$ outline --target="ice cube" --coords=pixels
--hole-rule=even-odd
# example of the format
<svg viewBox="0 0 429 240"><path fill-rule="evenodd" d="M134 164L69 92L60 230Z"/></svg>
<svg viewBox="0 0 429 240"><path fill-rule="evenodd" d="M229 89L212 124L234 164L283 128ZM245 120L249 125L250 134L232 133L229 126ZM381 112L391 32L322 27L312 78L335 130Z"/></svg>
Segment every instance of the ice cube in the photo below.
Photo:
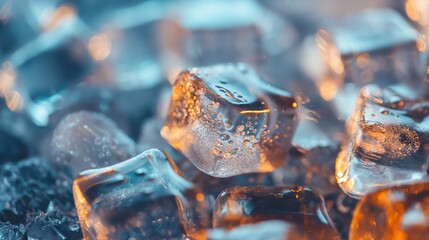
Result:
<svg viewBox="0 0 429 240"><path fill-rule="evenodd" d="M378 10L367 10L341 19L338 24L319 31L317 38L317 43L323 54L327 69L323 76L316 79L321 95L328 101L332 100L340 118L344 120L352 113L352 109L340 104L356 100L359 87L369 83L375 83L383 86L399 82L406 83L418 90L422 90L426 64L424 56L424 49L420 47L421 37L396 11L384 9Z"/></svg>
<svg viewBox="0 0 429 240"><path fill-rule="evenodd" d="M180 172L170 158L158 149L150 149L131 159L109 167L82 172L75 180L73 188L76 206L85 239L127 239L131 238L142 239L181 239L186 236L197 239L202 236L207 225L207 216L204 195L189 182L183 179Z"/></svg>
<svg viewBox="0 0 429 240"><path fill-rule="evenodd" d="M210 240L237 239L269 240L286 240L290 239L297 240L303 240L307 239L296 227L285 222L276 220L271 220L258 223L239 226L228 231L221 229L214 229L209 231L208 238Z"/></svg>
<svg viewBox="0 0 429 240"><path fill-rule="evenodd" d="M255 64L262 61L264 57L278 53L289 47L295 39L295 33L293 27L283 19L263 7L255 1L227 0L211 0L203 2L187 1L180 2L171 14L162 24L160 30L160 39L163 49L163 58L168 71L175 77L181 67L204 66L229 62L245 62Z"/></svg>
<svg viewBox="0 0 429 240"><path fill-rule="evenodd" d="M297 119L298 104L289 92L274 87L261 80L251 68L244 64L225 64L207 67L190 69L181 73L173 88L169 112L161 134L172 146L179 150L200 169L210 175L217 177L225 177L252 172L269 172L282 165L287 155Z"/></svg>
<svg viewBox="0 0 429 240"><path fill-rule="evenodd" d="M376 85L368 85L361 90L354 113L347 122L347 130L350 137L349 142L339 155L336 161L336 175L338 183L347 194L358 198L373 188L402 181L409 181L421 179L427 175L428 163L428 129L429 102L421 97L413 90L404 85L393 85L389 87L380 87Z"/></svg>
<svg viewBox="0 0 429 240"><path fill-rule="evenodd" d="M429 211L428 207L429 195L429 182L419 182L416 183L394 186L373 192L366 195L360 200L353 215L353 218L350 230L350 240L365 239L421 239L427 238L429 231Z"/></svg>
<svg viewBox="0 0 429 240"><path fill-rule="evenodd" d="M236 187L225 190L218 196L213 217L213 227L231 229L244 224L250 224L268 220L282 220L294 226L309 239L339 239L338 233L328 216L323 198L319 193L308 188L298 187Z"/></svg>
<svg viewBox="0 0 429 240"><path fill-rule="evenodd" d="M81 111L70 114L61 121L54 131L52 139L52 147L53 159L56 164L62 166L69 166L75 175L84 170L108 166L128 159L136 154L135 144L128 136L119 129L116 126L110 119L100 114L85 111Z"/></svg>

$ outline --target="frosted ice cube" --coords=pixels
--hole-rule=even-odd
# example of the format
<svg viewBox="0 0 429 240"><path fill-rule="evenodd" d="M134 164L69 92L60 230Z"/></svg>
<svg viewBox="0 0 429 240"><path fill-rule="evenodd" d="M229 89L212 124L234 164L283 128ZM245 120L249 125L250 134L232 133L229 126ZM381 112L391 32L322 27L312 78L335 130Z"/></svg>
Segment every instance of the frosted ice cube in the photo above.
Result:
<svg viewBox="0 0 429 240"><path fill-rule="evenodd" d="M69 166L75 175L84 170L108 166L128 159L136 153L135 143L124 133L108 118L100 114L83 111L70 114L61 121L54 131L52 139L52 151L55 157L53 159L56 164Z"/></svg>

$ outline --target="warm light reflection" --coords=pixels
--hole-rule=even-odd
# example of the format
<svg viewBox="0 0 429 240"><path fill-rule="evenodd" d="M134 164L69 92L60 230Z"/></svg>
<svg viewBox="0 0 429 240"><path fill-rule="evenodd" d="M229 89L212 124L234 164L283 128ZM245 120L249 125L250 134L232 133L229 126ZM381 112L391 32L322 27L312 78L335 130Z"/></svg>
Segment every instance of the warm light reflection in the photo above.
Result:
<svg viewBox="0 0 429 240"><path fill-rule="evenodd" d="M18 111L22 110L23 106L23 99L20 93L15 90L15 86L16 74L13 65L9 62L4 62L0 71L0 97L4 98L9 109L13 111Z"/></svg>
<svg viewBox="0 0 429 240"><path fill-rule="evenodd" d="M336 95L338 90L338 87L336 82L329 78L325 78L322 82L319 88L320 93L322 98L327 101L329 101L333 99Z"/></svg>
<svg viewBox="0 0 429 240"><path fill-rule="evenodd" d="M423 52L425 52L427 47L426 44L425 37L423 36L419 38L416 42L416 46L418 50L418 51Z"/></svg>
<svg viewBox="0 0 429 240"><path fill-rule="evenodd" d="M427 239L427 235L429 230L429 210L428 206L429 198L428 193L429 183L425 182L418 182L411 184L405 184L396 186L373 192L363 197L357 206L354 212L350 232L350 240L371 239L393 239L397 240L416 239Z"/></svg>
<svg viewBox="0 0 429 240"><path fill-rule="evenodd" d="M265 109L261 110L244 110L239 113L241 114L254 114L269 113L270 111L270 109Z"/></svg>
<svg viewBox="0 0 429 240"><path fill-rule="evenodd" d="M50 31L54 29L58 26L65 20L71 19L71 18L75 17L75 9L71 6L66 5L62 5L55 10L50 18L46 21L44 23L42 27L44 31Z"/></svg>
<svg viewBox="0 0 429 240"><path fill-rule="evenodd" d="M11 63L9 62L5 62L0 70L0 95L1 97L8 96L10 92L14 90L14 83L16 76L15 72Z"/></svg>
<svg viewBox="0 0 429 240"><path fill-rule="evenodd" d="M427 26L428 25L429 17L429 1L427 0L408 0L405 2L405 6L406 14L407 14L409 18L423 26Z"/></svg>
<svg viewBox="0 0 429 240"><path fill-rule="evenodd" d="M9 109L13 111L18 111L22 110L23 105L23 101L22 97L17 91L13 91L9 96L6 96L6 102Z"/></svg>
<svg viewBox="0 0 429 240"><path fill-rule="evenodd" d="M111 40L110 39L107 35L103 34L97 34L90 39L88 43L88 49L90 53L94 60L98 61L102 61L106 59L110 54L112 46Z"/></svg>
<svg viewBox="0 0 429 240"><path fill-rule="evenodd" d="M204 194L200 193L197 193L196 196L196 200L200 202L202 202L206 199L205 198Z"/></svg>
<svg viewBox="0 0 429 240"><path fill-rule="evenodd" d="M316 40L317 46L320 48L323 55L325 61L332 70L336 73L340 75L344 73L344 67L343 63L341 59L341 55L339 51L329 40L329 35L326 31L322 30L317 34Z"/></svg>

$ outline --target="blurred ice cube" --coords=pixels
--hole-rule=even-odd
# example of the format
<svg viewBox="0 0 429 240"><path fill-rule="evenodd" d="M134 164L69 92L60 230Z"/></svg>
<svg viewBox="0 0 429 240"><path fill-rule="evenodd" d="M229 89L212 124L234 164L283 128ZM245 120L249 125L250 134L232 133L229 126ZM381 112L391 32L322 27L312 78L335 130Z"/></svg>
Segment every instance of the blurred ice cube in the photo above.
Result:
<svg viewBox="0 0 429 240"><path fill-rule="evenodd" d="M291 25L276 15L270 12L254 1L228 0L212 0L208 1L187 1L179 2L177 7L172 12L169 18L165 20L161 26L159 40L162 45L164 62L172 82L180 69L195 66L202 66L230 62L244 62L256 64L260 62L268 55L276 54L289 47L295 39L295 34Z"/></svg>
<svg viewBox="0 0 429 240"><path fill-rule="evenodd" d="M69 166L75 176L81 171L94 168L105 167L128 159L136 154L135 143L124 133L108 118L100 114L83 111L70 114L61 121L54 131L52 139L52 151L54 156L53 161L60 166Z"/></svg>
<svg viewBox="0 0 429 240"><path fill-rule="evenodd" d="M321 96L328 101L332 101L339 117L344 120L351 114L352 108L348 107L356 98L360 87L369 83L374 83L384 86L400 82L408 84L419 91L425 88L423 82L427 64L424 55L425 49L420 46L424 40L397 12L386 9L368 10L342 18L337 24L319 31L316 41L321 50L326 66L326 72L321 76L314 78L319 88Z"/></svg>

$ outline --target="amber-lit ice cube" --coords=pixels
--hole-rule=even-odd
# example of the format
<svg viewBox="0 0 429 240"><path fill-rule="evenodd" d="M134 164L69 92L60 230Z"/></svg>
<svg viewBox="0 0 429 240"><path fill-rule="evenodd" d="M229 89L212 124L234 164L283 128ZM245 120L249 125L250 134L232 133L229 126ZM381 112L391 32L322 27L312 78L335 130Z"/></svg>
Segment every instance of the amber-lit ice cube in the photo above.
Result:
<svg viewBox="0 0 429 240"><path fill-rule="evenodd" d="M347 122L347 130L350 137L348 144L339 155L336 161L336 176L339 184L347 194L357 197L374 188L400 181L409 181L423 178L427 175L429 150L427 146L429 139L429 101L422 99L411 89L404 85L393 85L389 87L381 87L372 84L365 87L361 90L354 113Z"/></svg>
<svg viewBox="0 0 429 240"><path fill-rule="evenodd" d="M52 148L53 160L57 165L70 167L74 175L84 170L95 168L106 167L128 159L135 155L136 151L134 142L108 118L101 114L84 111L80 111L67 115L58 125L54 131L52 139Z"/></svg>
<svg viewBox="0 0 429 240"><path fill-rule="evenodd" d="M179 150L200 169L210 175L218 177L225 177L252 172L268 172L282 165L288 153L291 140L296 125L298 104L289 92L274 87L265 82L248 66L244 64L225 64L207 67L190 69L181 73L173 88L172 96L168 115L161 134L172 146Z"/></svg>
<svg viewBox="0 0 429 240"><path fill-rule="evenodd" d="M213 228L220 228L231 229L246 224L250 224L268 220L281 220L296 226L300 232L310 239L339 239L338 233L327 214L323 197L317 192L309 188L297 187L236 187L225 190L218 196L213 216Z"/></svg>
<svg viewBox="0 0 429 240"><path fill-rule="evenodd" d="M350 240L367 239L388 240L392 239L399 240L414 240L427 239L429 232L429 182L419 182L415 183L395 186L377 191L364 196L359 202L355 210L350 230Z"/></svg>
<svg viewBox="0 0 429 240"><path fill-rule="evenodd" d="M208 223L204 195L193 187L191 183L182 178L181 174L170 158L158 149L150 149L131 159L109 167L85 171L80 174L74 181L73 189L76 206L85 239L181 239L187 236L193 239L201 239Z"/></svg>
<svg viewBox="0 0 429 240"><path fill-rule="evenodd" d="M426 60L423 56L425 49L423 39L396 11L385 9L369 10L342 18L338 24L319 31L317 38L317 43L321 50L326 66L326 71L323 77L317 78L317 83L320 93L325 100L332 100L340 118L345 119L351 114L352 109L347 107L355 101L360 86L370 83L375 83L383 86L400 82L409 84L417 89L421 89L425 72Z"/></svg>

